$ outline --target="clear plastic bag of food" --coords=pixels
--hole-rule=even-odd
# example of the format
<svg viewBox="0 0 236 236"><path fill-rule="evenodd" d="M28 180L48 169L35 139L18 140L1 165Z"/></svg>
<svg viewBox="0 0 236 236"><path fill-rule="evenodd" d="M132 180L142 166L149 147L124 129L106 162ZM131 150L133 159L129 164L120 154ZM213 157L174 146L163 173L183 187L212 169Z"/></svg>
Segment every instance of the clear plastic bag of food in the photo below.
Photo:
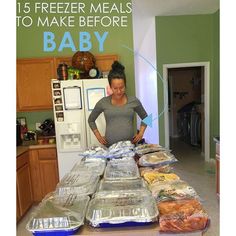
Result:
<svg viewBox="0 0 236 236"><path fill-rule="evenodd" d="M143 177L147 182L149 184L158 183L156 184L168 181L179 180L180 178L176 174L172 173L159 173L148 172L144 174Z"/></svg>
<svg viewBox="0 0 236 236"><path fill-rule="evenodd" d="M207 214L198 200L194 199L187 199L189 200L166 201L158 203L159 216L160 232L170 232L177 233L192 232L202 230L206 230L209 223L209 218Z"/></svg>
<svg viewBox="0 0 236 236"><path fill-rule="evenodd" d="M89 148L85 151L81 153L80 152L80 156L85 157L103 158L108 158L109 156L109 150L105 147L97 146L93 146Z"/></svg>
<svg viewBox="0 0 236 236"><path fill-rule="evenodd" d="M157 202L164 201L178 200L187 199L192 199L194 198L200 200L200 199L196 191L190 186L185 182L181 180L176 180L174 181L170 181L161 183L155 182L153 184L149 185L149 188Z"/></svg>
<svg viewBox="0 0 236 236"><path fill-rule="evenodd" d="M116 143L115 143L109 147L109 151L110 153L114 153L120 150L125 149L129 149L133 150L134 148L134 144L130 143L132 142L128 140L126 141L120 141Z"/></svg>
<svg viewBox="0 0 236 236"><path fill-rule="evenodd" d="M136 153L140 156L144 155L145 154L155 152L162 151L166 151L166 149L160 145L158 144L139 144L141 145L137 145L135 148L135 153Z"/></svg>
<svg viewBox="0 0 236 236"><path fill-rule="evenodd" d="M177 160L173 154L169 152L163 151L158 151L160 152L156 152L148 154L143 155L139 160L139 165L145 167L159 167L164 165L168 165L177 161Z"/></svg>
<svg viewBox="0 0 236 236"><path fill-rule="evenodd" d="M150 172L157 173L171 173L173 171L173 167L172 167L168 165L163 165L165 166L155 167L140 167L139 169L141 177L142 176L146 173Z"/></svg>
<svg viewBox="0 0 236 236"><path fill-rule="evenodd" d="M33 212L30 219L27 224L26 228L33 233L38 234L49 234L54 235L58 233L62 233L64 235L70 235L76 231L80 226L84 224L84 220L87 207L89 200L89 196L78 196L74 194L69 195L65 196L59 196L54 193L49 193L43 200L36 208Z"/></svg>
<svg viewBox="0 0 236 236"><path fill-rule="evenodd" d="M131 141L120 141L116 143L115 143L109 147L108 151L109 153L109 158L118 158L126 156L131 157L133 157L135 155L134 148L134 144L131 143Z"/></svg>

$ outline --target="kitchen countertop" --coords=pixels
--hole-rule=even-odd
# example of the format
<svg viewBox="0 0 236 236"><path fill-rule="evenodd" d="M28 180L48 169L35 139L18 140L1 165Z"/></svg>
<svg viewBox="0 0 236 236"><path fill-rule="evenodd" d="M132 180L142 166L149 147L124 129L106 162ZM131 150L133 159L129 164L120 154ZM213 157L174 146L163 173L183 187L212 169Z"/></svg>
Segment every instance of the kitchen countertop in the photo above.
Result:
<svg viewBox="0 0 236 236"><path fill-rule="evenodd" d="M17 157L27 151L31 149L38 149L51 148L55 148L56 146L56 144L44 144L42 145L37 145L21 146L17 146L16 152L17 156L16 154Z"/></svg>

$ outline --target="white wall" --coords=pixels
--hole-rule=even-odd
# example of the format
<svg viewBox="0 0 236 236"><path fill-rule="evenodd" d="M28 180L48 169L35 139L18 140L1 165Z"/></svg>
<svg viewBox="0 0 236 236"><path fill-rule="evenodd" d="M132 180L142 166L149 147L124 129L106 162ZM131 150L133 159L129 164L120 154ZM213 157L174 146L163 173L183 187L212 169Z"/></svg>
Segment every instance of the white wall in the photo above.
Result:
<svg viewBox="0 0 236 236"><path fill-rule="evenodd" d="M143 7L142 1L138 0L132 0L133 14L133 31L134 49L135 55L134 59L135 69L135 77L136 95L142 103L148 114L152 114L154 120L158 115L157 93L157 89L156 54L156 42L155 21L155 17L150 15ZM152 127L147 128L144 136L147 142L152 143L159 143L158 118L153 122ZM138 119L138 128L140 125L140 119Z"/></svg>

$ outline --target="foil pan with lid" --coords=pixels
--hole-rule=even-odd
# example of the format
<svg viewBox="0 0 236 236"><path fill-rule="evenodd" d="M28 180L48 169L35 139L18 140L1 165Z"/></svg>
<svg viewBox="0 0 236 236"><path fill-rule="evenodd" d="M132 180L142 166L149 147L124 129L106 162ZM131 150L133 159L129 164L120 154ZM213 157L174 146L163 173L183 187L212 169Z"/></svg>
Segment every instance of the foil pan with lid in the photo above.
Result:
<svg viewBox="0 0 236 236"><path fill-rule="evenodd" d="M84 158L81 162L77 162L73 167L71 171L72 172L90 171L91 173L91 171L98 175L103 175L106 165L106 161L104 159L98 158L94 158L86 157L88 158Z"/></svg>
<svg viewBox="0 0 236 236"><path fill-rule="evenodd" d="M86 215L86 218L90 224L94 227L103 227L103 225L120 225L130 223L143 224L157 221L158 212L156 204L154 199L149 191L145 190L143 191L135 191L119 192L115 192L100 194L94 198L90 201Z"/></svg>
<svg viewBox="0 0 236 236"><path fill-rule="evenodd" d="M146 184L142 178L138 178L140 179L126 180L117 180L117 181L101 180L98 188L97 192L117 191L134 190L143 190L147 189L147 185Z"/></svg>
<svg viewBox="0 0 236 236"><path fill-rule="evenodd" d="M33 212L30 219L25 228L33 233L38 233L57 232L61 231L62 232L68 232L73 231L77 229L84 224L84 219L86 212L87 207L89 200L89 196L79 196L74 194L66 196L59 196L54 193L50 193L37 207Z"/></svg>
<svg viewBox="0 0 236 236"><path fill-rule="evenodd" d="M119 163L113 162L108 162L107 166L106 167L104 175L104 179L108 180L127 179L135 179L140 178L140 176L138 168L136 164L137 163L123 162L117 162Z"/></svg>
<svg viewBox="0 0 236 236"><path fill-rule="evenodd" d="M65 175L61 181L57 184L56 191L58 195L78 194L79 195L89 195L93 194L96 190L99 180L99 176L95 174L91 171L82 171L78 172L70 172Z"/></svg>

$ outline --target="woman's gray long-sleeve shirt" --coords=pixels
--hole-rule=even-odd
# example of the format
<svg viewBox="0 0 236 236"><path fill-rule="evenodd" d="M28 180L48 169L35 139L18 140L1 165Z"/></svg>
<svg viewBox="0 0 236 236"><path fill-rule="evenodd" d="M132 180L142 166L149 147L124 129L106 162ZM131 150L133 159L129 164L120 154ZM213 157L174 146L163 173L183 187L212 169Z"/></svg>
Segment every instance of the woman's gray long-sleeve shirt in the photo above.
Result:
<svg viewBox="0 0 236 236"><path fill-rule="evenodd" d="M109 146L119 141L129 140L131 141L134 135L134 116L136 112L142 120L148 116L140 101L135 97L127 96L127 104L120 106L113 105L111 102L111 96L107 96L109 97L105 97L98 101L90 115L88 119L89 126L93 130L97 129L95 121L99 115L103 112L105 117L106 123L106 127L105 136ZM146 124L142 122L141 125L146 126Z"/></svg>

